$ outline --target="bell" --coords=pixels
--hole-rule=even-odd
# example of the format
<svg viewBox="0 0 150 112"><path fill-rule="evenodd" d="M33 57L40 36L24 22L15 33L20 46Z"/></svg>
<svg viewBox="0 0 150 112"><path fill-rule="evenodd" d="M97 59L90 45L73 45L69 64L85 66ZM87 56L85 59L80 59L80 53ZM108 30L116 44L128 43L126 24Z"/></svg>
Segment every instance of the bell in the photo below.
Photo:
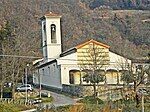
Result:
<svg viewBox="0 0 150 112"><path fill-rule="evenodd" d="M55 31L55 27L53 25L52 30L53 31Z"/></svg>

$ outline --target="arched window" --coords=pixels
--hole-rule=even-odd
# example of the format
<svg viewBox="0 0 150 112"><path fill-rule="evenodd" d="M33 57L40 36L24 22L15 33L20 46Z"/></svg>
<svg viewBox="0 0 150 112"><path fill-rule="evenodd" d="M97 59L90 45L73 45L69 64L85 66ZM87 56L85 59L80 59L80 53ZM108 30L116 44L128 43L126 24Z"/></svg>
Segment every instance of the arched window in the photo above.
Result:
<svg viewBox="0 0 150 112"><path fill-rule="evenodd" d="M53 24L51 26L51 43L56 43L57 42L56 37L56 26L57 25Z"/></svg>

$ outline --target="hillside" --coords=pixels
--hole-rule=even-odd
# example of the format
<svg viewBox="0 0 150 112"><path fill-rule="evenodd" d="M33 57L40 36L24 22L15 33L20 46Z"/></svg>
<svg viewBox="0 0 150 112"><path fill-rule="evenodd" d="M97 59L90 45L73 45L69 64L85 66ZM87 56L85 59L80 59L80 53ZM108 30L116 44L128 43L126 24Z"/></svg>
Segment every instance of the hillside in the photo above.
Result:
<svg viewBox="0 0 150 112"><path fill-rule="evenodd" d="M56 12L62 15L62 32L63 50L65 50L76 45L81 42L92 38L105 43L111 46L111 50L120 54L130 57L134 57L145 56L149 53L150 43L150 12L148 9L148 5L144 2L140 2L142 6L146 7L147 10L115 10L112 8L104 6L100 6L100 5L105 5L96 0L91 1L89 0L34 0L0 0L0 18L1 24L0 22L1 28L5 25L6 21L10 23L14 30L16 38L22 38L27 40L22 42L26 42L25 44L33 47L28 47L35 52L41 51L40 50L41 35L40 28L40 24L39 18L45 14L45 12L49 11ZM112 2L108 2L111 0L106 0L109 5L109 6L113 6L118 2L113 2L114 5L111 5ZM94 4L96 1L99 2L99 6L95 6ZM125 7L122 9L130 9ZM30 40L34 40L34 48L33 45L33 41ZM35 55L31 53L30 55ZM119 0L112 0L117 1Z"/></svg>
<svg viewBox="0 0 150 112"><path fill-rule="evenodd" d="M89 5L91 9L98 8L96 7L106 6L113 9L132 9L145 10L149 10L150 8L150 1L148 0L82 0L82 2L84 2L88 5Z"/></svg>

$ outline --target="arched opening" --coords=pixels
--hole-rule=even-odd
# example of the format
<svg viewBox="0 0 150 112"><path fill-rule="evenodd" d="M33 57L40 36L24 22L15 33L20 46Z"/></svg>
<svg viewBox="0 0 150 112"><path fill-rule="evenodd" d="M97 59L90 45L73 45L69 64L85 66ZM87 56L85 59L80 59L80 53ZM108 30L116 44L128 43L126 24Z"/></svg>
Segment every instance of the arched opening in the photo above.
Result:
<svg viewBox="0 0 150 112"><path fill-rule="evenodd" d="M108 69L106 72L106 80L107 84L118 84L119 82L119 80L118 71L114 69Z"/></svg>
<svg viewBox="0 0 150 112"><path fill-rule="evenodd" d="M80 84L80 71L78 70L70 70L69 73L69 83L72 84Z"/></svg>
<svg viewBox="0 0 150 112"><path fill-rule="evenodd" d="M51 43L57 43L56 36L56 25L55 24L51 24Z"/></svg>
<svg viewBox="0 0 150 112"><path fill-rule="evenodd" d="M83 84L85 84L90 83L88 77L88 75L92 74L92 71L87 69L85 69L81 71L82 83Z"/></svg>
<svg viewBox="0 0 150 112"><path fill-rule="evenodd" d="M97 71L96 69L94 73L92 70L84 69L86 70L82 70L81 72L82 82L83 80L82 84L88 84L92 83L92 80L94 80L94 82L98 84L102 82L103 83L104 83L105 77L105 71L103 70L98 69Z"/></svg>

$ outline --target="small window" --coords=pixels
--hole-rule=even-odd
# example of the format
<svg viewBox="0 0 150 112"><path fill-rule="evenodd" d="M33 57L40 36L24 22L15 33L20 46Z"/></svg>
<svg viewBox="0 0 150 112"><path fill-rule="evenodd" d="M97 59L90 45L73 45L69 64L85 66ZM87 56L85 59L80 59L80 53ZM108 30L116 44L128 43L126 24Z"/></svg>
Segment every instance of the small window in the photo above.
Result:
<svg viewBox="0 0 150 112"><path fill-rule="evenodd" d="M46 43L46 39L44 42L44 46L48 45Z"/></svg>
<svg viewBox="0 0 150 112"><path fill-rule="evenodd" d="M43 27L44 32L46 32L46 26L44 22Z"/></svg>
<svg viewBox="0 0 150 112"><path fill-rule="evenodd" d="M43 24L43 28L44 34L44 38L46 38L46 26L44 22ZM44 39L44 41L45 41L45 40Z"/></svg>
<svg viewBox="0 0 150 112"><path fill-rule="evenodd" d="M50 67L48 67L48 70L50 76Z"/></svg>
<svg viewBox="0 0 150 112"><path fill-rule="evenodd" d="M44 76L44 69L42 69L42 72Z"/></svg>

